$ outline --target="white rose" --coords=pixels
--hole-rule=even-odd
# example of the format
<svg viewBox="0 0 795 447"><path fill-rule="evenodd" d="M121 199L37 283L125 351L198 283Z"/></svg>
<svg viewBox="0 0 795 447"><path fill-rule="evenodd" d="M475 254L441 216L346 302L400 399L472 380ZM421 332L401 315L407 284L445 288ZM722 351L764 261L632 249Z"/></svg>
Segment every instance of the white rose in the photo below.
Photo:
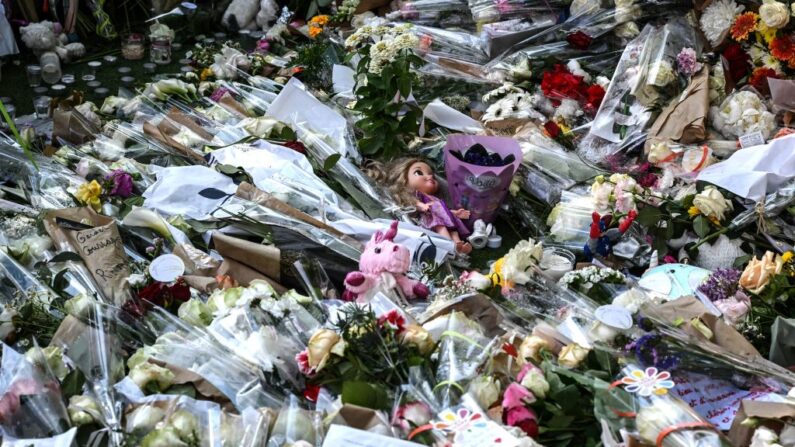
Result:
<svg viewBox="0 0 795 447"><path fill-rule="evenodd" d="M726 210L733 210L733 206L730 200L725 199L718 189L713 186L707 186L702 192L696 195L693 201L693 205L701 211L701 213L709 217L713 217L720 221L724 219Z"/></svg>
<svg viewBox="0 0 795 447"><path fill-rule="evenodd" d="M641 408L636 417L636 426L639 434L642 441L654 445L660 432L669 427L682 422L689 422L690 417L679 407L674 403L670 401L662 399L654 400L652 405Z"/></svg>
<svg viewBox="0 0 795 447"><path fill-rule="evenodd" d="M126 417L127 428L126 432L134 432L138 431L143 432L147 432L152 431L159 422L163 420L165 416L165 412L156 406L148 405L144 405L137 408Z"/></svg>
<svg viewBox="0 0 795 447"><path fill-rule="evenodd" d="M790 12L785 4L774 0L764 0L764 4L759 8L759 15L763 23L770 28L779 29L785 27L789 21Z"/></svg>
<svg viewBox="0 0 795 447"><path fill-rule="evenodd" d="M664 161L666 162L671 161L669 157L674 153L670 148L667 142L661 141L652 144L648 157L649 162L655 165Z"/></svg>
<svg viewBox="0 0 795 447"><path fill-rule="evenodd" d="M774 431L764 426L760 426L755 430L749 447L781 447L781 445L777 443L778 437Z"/></svg>
<svg viewBox="0 0 795 447"><path fill-rule="evenodd" d="M470 382L467 390L476 400L482 409L488 409L499 400L501 387L494 377L490 376L481 376Z"/></svg>
<svg viewBox="0 0 795 447"><path fill-rule="evenodd" d="M171 386L174 382L175 376L170 370L148 362L138 364L132 369L130 371L128 375L130 378L140 389L144 390L149 383L156 382L158 388L161 392Z"/></svg>
<svg viewBox="0 0 795 447"><path fill-rule="evenodd" d="M48 367L59 380L63 380L69 372L69 370L63 358L63 352L60 347L54 346L47 346L49 347L41 348L35 347L28 350L25 355L29 362L43 369L43 368Z"/></svg>
<svg viewBox="0 0 795 447"><path fill-rule="evenodd" d="M212 321L212 312L207 304L197 299L191 299L179 306L178 312L178 316L183 320L195 326L202 327L209 325Z"/></svg>
<svg viewBox="0 0 795 447"><path fill-rule="evenodd" d="M84 318L88 317L91 308L93 304L93 299L89 296L85 294L78 294L64 303L64 308L68 314L78 318Z"/></svg>
<svg viewBox="0 0 795 447"><path fill-rule="evenodd" d="M564 347L559 354L558 361L561 366L573 368L577 367L587 356L589 352L589 349L582 347L575 343L573 343Z"/></svg>
<svg viewBox="0 0 795 447"><path fill-rule="evenodd" d="M199 433L199 425L195 416L186 410L179 410L170 415L167 421L168 425L176 429L181 440L185 441L192 444L197 441Z"/></svg>
<svg viewBox="0 0 795 447"><path fill-rule="evenodd" d="M659 87L663 87L674 81L677 77L672 65L668 60L662 60L653 65L649 75L649 84Z"/></svg>
<svg viewBox="0 0 795 447"><path fill-rule="evenodd" d="M71 422L75 426L86 425L97 421L101 414L100 409L96 401L92 398L88 396L78 395L70 397L68 408L67 408Z"/></svg>
<svg viewBox="0 0 795 447"><path fill-rule="evenodd" d="M619 333L619 331L613 328L598 322L592 326L592 327L589 333L594 339L607 343L612 342Z"/></svg>
<svg viewBox="0 0 795 447"><path fill-rule="evenodd" d="M140 445L142 447L189 447L189 444L180 439L179 434L175 428L171 427L167 427L150 432L143 440Z"/></svg>
<svg viewBox="0 0 795 447"><path fill-rule="evenodd" d="M641 292L634 289L630 289L614 298L612 304L622 307L634 314L640 309L641 305L646 302L646 296Z"/></svg>
<svg viewBox="0 0 795 447"><path fill-rule="evenodd" d="M614 33L617 37L625 39L633 39L640 34L639 28L636 22L632 21L627 22L623 23L614 28Z"/></svg>
<svg viewBox="0 0 795 447"><path fill-rule="evenodd" d="M540 360L540 352L544 349L549 349L550 347L548 341L540 336L532 335L525 338L522 342L519 349L519 363L523 365L530 359L536 360L536 361Z"/></svg>
<svg viewBox="0 0 795 447"><path fill-rule="evenodd" d="M224 313L234 308L236 304L243 294L245 288L239 287L235 287L224 290L216 290L208 299L207 304L210 310L215 313Z"/></svg>
<svg viewBox="0 0 795 447"><path fill-rule="evenodd" d="M539 369L533 368L525 374L521 381L521 385L533 392L533 393L537 398L544 399L547 392L549 391L550 387L543 374Z"/></svg>

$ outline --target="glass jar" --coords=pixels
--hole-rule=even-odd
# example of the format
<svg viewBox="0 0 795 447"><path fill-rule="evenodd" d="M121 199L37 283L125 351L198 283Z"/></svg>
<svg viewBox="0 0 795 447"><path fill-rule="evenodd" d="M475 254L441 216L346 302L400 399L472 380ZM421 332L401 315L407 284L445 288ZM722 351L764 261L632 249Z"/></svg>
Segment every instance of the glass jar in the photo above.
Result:
<svg viewBox="0 0 795 447"><path fill-rule="evenodd" d="M54 84L60 81L62 74L59 56L54 52L45 52L40 56L41 76L43 81L49 84Z"/></svg>
<svg viewBox="0 0 795 447"><path fill-rule="evenodd" d="M122 41L122 56L127 60L138 60L143 59L145 51L144 40L143 34L137 33L133 33L124 37Z"/></svg>
<svg viewBox="0 0 795 447"><path fill-rule="evenodd" d="M27 65L26 70L28 81L30 87L39 87L41 83L41 74L42 70L39 65Z"/></svg>
<svg viewBox="0 0 795 447"><path fill-rule="evenodd" d="M171 41L167 38L153 38L151 42L150 55L151 62L163 65L171 63Z"/></svg>

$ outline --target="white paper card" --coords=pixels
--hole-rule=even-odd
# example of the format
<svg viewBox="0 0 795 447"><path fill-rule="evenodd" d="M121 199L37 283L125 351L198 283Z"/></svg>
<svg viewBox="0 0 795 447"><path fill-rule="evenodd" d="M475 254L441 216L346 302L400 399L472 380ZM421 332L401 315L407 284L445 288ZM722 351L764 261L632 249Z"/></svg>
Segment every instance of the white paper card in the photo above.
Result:
<svg viewBox="0 0 795 447"><path fill-rule="evenodd" d="M608 326L619 329L630 329L633 325L633 320L632 315L629 311L622 307L617 305L603 305L595 310L595 316L600 322Z"/></svg>
<svg viewBox="0 0 795 447"><path fill-rule="evenodd" d="M174 281L185 273L185 264L178 256L171 254L166 254L158 257L152 261L149 267L149 272L153 279L160 282L169 283Z"/></svg>
<svg viewBox="0 0 795 447"><path fill-rule="evenodd" d="M742 148L748 148L754 146L763 145L765 144L765 140L761 132L757 131L752 133L746 134L739 137L739 141Z"/></svg>
<svg viewBox="0 0 795 447"><path fill-rule="evenodd" d="M327 433L322 446L327 447L416 447L421 445L419 444L385 436L341 425L333 424Z"/></svg>
<svg viewBox="0 0 795 447"><path fill-rule="evenodd" d="M763 390L759 391L748 391L735 387L729 382L715 379L699 374L686 374L686 375L674 377L675 387L670 390L671 394L683 401L720 430L725 430L729 429L743 400L775 401L785 401L783 397Z"/></svg>

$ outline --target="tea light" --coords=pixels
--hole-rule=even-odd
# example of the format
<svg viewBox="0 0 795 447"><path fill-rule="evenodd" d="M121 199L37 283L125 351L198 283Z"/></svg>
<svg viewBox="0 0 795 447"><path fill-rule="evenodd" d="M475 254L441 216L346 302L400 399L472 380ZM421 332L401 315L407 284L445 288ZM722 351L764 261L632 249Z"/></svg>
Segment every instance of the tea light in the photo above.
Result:
<svg viewBox="0 0 795 447"><path fill-rule="evenodd" d="M118 59L117 56L113 55L105 55L103 59L106 63L111 64L115 63L117 60Z"/></svg>
<svg viewBox="0 0 795 447"><path fill-rule="evenodd" d="M40 87L35 87L33 90L35 94L39 96L44 95L48 93L48 88L43 86L38 86Z"/></svg>
<svg viewBox="0 0 795 447"><path fill-rule="evenodd" d="M147 73L155 73L156 69L156 64L149 62L143 64L144 72Z"/></svg>
<svg viewBox="0 0 795 447"><path fill-rule="evenodd" d="M173 43L171 44L172 50L177 51L181 50L183 46L181 43Z"/></svg>
<svg viewBox="0 0 795 447"><path fill-rule="evenodd" d="M264 32L257 30L250 32L250 34L251 38L257 40L261 39L265 34Z"/></svg>
<svg viewBox="0 0 795 447"><path fill-rule="evenodd" d="M193 67L189 66L182 66L180 69L181 72L185 73L189 73L194 71Z"/></svg>
<svg viewBox="0 0 795 447"><path fill-rule="evenodd" d="M128 86L134 83L135 79L134 77L130 76L125 76L121 78L121 81L123 84Z"/></svg>
<svg viewBox="0 0 795 447"><path fill-rule="evenodd" d="M487 247L495 249L501 247L502 241L502 237L498 235L495 234L488 237Z"/></svg>
<svg viewBox="0 0 795 447"><path fill-rule="evenodd" d="M87 87L94 89L101 87L101 82L99 81L93 80L95 81L90 81L86 83Z"/></svg>
<svg viewBox="0 0 795 447"><path fill-rule="evenodd" d="M86 74L81 77L82 81L87 82L95 81L96 77L94 75L88 74Z"/></svg>
<svg viewBox="0 0 795 447"><path fill-rule="evenodd" d="M186 58L179 60L179 62L182 65L190 65L192 61L192 60L188 58Z"/></svg>
<svg viewBox="0 0 795 447"><path fill-rule="evenodd" d="M215 39L221 41L225 39L227 37L226 33L222 32L216 32L214 35Z"/></svg>
<svg viewBox="0 0 795 447"><path fill-rule="evenodd" d="M87 64L93 75L96 75L97 71L102 65L102 63L98 61L91 61Z"/></svg>
<svg viewBox="0 0 795 447"><path fill-rule="evenodd" d="M74 84L75 80L75 76L72 74L64 74L62 77L61 82L64 84L69 85Z"/></svg>
<svg viewBox="0 0 795 447"><path fill-rule="evenodd" d="M204 39L203 40L202 42L206 45L211 45L215 43L215 39L209 37Z"/></svg>
<svg viewBox="0 0 795 447"><path fill-rule="evenodd" d="M94 92L99 98L103 98L107 97L109 93L109 89L105 87L99 87L94 90Z"/></svg>
<svg viewBox="0 0 795 447"><path fill-rule="evenodd" d="M62 84L55 84L51 86L52 95L58 97L60 97L64 95L66 91L66 86Z"/></svg>
<svg viewBox="0 0 795 447"><path fill-rule="evenodd" d="M575 258L574 254L568 250L555 247L548 248L543 251L543 256L539 264L539 266L544 273L553 280L558 281L566 273L573 270Z"/></svg>
<svg viewBox="0 0 795 447"><path fill-rule="evenodd" d="M129 67L123 66L125 67L119 67L117 71L121 74L123 74L125 75L130 73L131 72L131 68Z"/></svg>

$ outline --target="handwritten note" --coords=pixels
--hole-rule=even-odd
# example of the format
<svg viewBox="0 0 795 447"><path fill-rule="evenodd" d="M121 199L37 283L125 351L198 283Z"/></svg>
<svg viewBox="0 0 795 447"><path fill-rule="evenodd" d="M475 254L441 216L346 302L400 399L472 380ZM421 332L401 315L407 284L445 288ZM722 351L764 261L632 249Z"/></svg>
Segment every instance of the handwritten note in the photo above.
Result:
<svg viewBox="0 0 795 447"><path fill-rule="evenodd" d="M77 247L79 253L106 297L113 298L114 290L122 288L124 280L129 276L128 264L121 237L115 223L111 223L84 230L70 232L69 236Z"/></svg>
<svg viewBox="0 0 795 447"><path fill-rule="evenodd" d="M728 381L718 380L699 374L685 374L674 377L675 387L669 392L683 401L699 414L721 430L728 430L733 422L741 402L745 400L778 401L779 396L766 389L754 390L743 390L734 386Z"/></svg>

